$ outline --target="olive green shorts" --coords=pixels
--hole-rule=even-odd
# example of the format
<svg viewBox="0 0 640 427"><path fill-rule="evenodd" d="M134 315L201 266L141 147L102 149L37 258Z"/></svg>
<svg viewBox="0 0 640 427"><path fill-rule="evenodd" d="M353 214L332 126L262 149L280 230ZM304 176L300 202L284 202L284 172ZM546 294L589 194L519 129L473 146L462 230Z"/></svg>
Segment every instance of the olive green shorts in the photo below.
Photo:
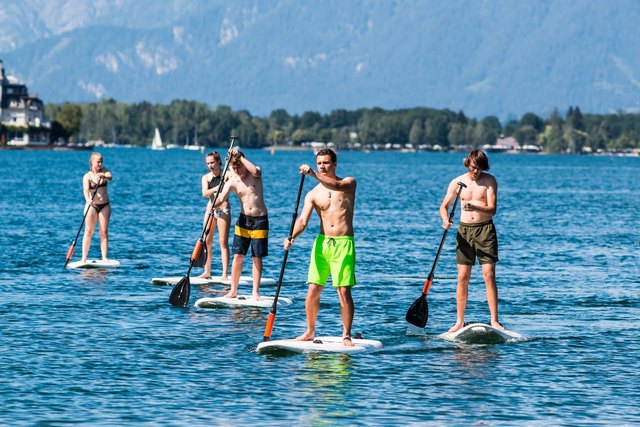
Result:
<svg viewBox="0 0 640 427"><path fill-rule="evenodd" d="M324 286L331 274L333 288L350 287L356 285L355 272L355 266L356 256L355 245L353 236L326 236L320 233L315 241L312 250L308 276L308 283Z"/></svg>
<svg viewBox="0 0 640 427"><path fill-rule="evenodd" d="M456 263L462 265L474 265L476 256L480 264L489 264L498 262L498 241L495 227L492 221L488 221L480 224L474 224L460 223L456 240L457 241L456 252Z"/></svg>

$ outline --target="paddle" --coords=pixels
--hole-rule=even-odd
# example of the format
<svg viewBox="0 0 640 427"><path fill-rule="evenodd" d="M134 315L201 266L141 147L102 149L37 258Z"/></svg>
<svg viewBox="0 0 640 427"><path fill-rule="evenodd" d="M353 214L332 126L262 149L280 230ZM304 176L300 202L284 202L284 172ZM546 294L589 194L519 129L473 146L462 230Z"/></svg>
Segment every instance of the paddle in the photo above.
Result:
<svg viewBox="0 0 640 427"><path fill-rule="evenodd" d="M225 183L224 178L231 161L227 160L225 167L221 176L221 180L217 191L212 202L212 208L206 221L207 225L203 230L195 246L190 259L190 264L187 272L184 278L179 281L174 287L169 298L170 304L177 307L186 307L190 296L190 280L189 276L191 270L202 254L204 246L206 249L205 239L211 228L213 223L215 204L220 193ZM229 152L233 147L236 139L239 139L235 136L231 136L231 142Z"/></svg>
<svg viewBox="0 0 640 427"><path fill-rule="evenodd" d="M263 337L263 341L269 341L274 323L277 310L277 305L279 296L284 273L289 251L288 248L285 252L277 285L275 297L272 305ZM288 238L291 239L297 217L299 204L303 187L305 176L306 175L302 174L299 187L295 208L292 217L292 221Z"/></svg>
<svg viewBox="0 0 640 427"><path fill-rule="evenodd" d="M83 217L82 221L73 241L68 251L64 265L65 269L74 252L78 238L86 219L87 214L90 209L99 187L99 185L102 179L103 178L99 177L98 182L94 191L90 199L89 205L86 210Z"/></svg>
<svg viewBox="0 0 640 427"><path fill-rule="evenodd" d="M433 265L424 285L421 296L411 305L407 312L406 317L406 321L418 327L423 328L426 326L428 317L428 304L426 298L432 283L437 262L439 257L449 229L445 229L444 233L441 240ZM465 184L461 182L458 182L459 187L456 196L455 200L450 212L449 219L450 224L453 220L456 206L458 202L462 188L466 188Z"/></svg>

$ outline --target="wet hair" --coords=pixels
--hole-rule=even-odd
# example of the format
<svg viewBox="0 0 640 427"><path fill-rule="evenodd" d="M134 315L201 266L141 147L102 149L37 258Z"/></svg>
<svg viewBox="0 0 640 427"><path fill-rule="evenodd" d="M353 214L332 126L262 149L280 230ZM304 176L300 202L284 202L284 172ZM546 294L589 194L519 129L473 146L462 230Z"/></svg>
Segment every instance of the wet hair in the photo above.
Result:
<svg viewBox="0 0 640 427"><path fill-rule="evenodd" d="M221 164L221 158L218 152L214 151L211 152L206 154L205 158L208 157L213 157L215 161L219 164Z"/></svg>
<svg viewBox="0 0 640 427"><path fill-rule="evenodd" d="M91 170L92 166L92 161L94 157L98 157L103 159L103 156L98 152L92 152L92 153L89 160L89 170Z"/></svg>
<svg viewBox="0 0 640 427"><path fill-rule="evenodd" d="M320 156L330 156L332 163L336 163L337 161L337 157L335 152L331 149L327 148L324 148L319 150L316 154L316 158Z"/></svg>
<svg viewBox="0 0 640 427"><path fill-rule="evenodd" d="M480 170L485 171L490 169L488 157L487 157L486 153L481 150L472 150L463 161L464 166L468 168L472 161Z"/></svg>

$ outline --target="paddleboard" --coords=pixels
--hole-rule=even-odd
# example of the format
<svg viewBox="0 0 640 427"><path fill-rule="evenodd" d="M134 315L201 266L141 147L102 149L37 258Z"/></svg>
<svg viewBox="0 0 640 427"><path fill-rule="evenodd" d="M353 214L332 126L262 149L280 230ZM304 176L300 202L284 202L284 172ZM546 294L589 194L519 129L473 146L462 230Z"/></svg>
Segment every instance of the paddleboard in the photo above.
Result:
<svg viewBox="0 0 640 427"><path fill-rule="evenodd" d="M314 341L300 341L293 339L277 340L262 342L257 346L257 351L263 354L276 353L285 351L302 354L321 353L356 353L369 351L382 348L383 344L376 340L351 338L355 346L344 346L342 337L336 336L327 336L323 337L316 337Z"/></svg>
<svg viewBox="0 0 640 427"><path fill-rule="evenodd" d="M192 285L222 284L228 285L232 282L229 280L224 280L220 277L212 277L207 279L190 276L189 280ZM157 285L174 285L184 278L184 276L172 276L168 277L151 278L151 283ZM240 276L239 285L252 285L253 281L252 276ZM260 285L272 285L276 283L275 279L265 278L261 278Z"/></svg>
<svg viewBox="0 0 640 427"><path fill-rule="evenodd" d="M220 308L252 307L267 308L272 308L274 297L261 297L261 300L256 300L251 297L253 296L245 295L240 295L236 298L220 297L207 297L199 299L195 302L194 307L211 309ZM290 298L278 297L278 307L285 307L292 304L292 300Z"/></svg>
<svg viewBox="0 0 640 427"><path fill-rule="evenodd" d="M470 344L496 344L519 340L523 338L523 336L516 332L506 330L501 331L487 324L481 323L471 323L455 332L451 333L447 332L439 335L440 338L448 341L465 343Z"/></svg>
<svg viewBox="0 0 640 427"><path fill-rule="evenodd" d="M66 269L92 268L113 268L120 267L121 263L116 260L88 260L84 262L80 261L76 261L68 263Z"/></svg>

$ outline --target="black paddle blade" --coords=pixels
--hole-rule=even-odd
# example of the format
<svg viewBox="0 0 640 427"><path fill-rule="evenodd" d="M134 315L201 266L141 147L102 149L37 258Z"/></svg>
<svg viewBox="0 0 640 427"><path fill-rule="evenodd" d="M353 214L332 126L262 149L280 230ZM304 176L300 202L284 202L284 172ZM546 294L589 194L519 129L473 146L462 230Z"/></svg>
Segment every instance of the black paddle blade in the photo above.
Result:
<svg viewBox="0 0 640 427"><path fill-rule="evenodd" d="M206 262L207 256L207 250L206 245L203 245L201 250L198 256L193 265L196 267L200 267L200 268L204 267Z"/></svg>
<svg viewBox="0 0 640 427"><path fill-rule="evenodd" d="M169 300L170 304L176 307L186 307L189 301L190 291L190 285L189 276L187 275L181 280L176 284L171 293Z"/></svg>
<svg viewBox="0 0 640 427"><path fill-rule="evenodd" d="M426 295L422 294L410 307L407 312L406 317L407 322L416 326L420 328L424 328L426 326L428 318L428 305Z"/></svg>

